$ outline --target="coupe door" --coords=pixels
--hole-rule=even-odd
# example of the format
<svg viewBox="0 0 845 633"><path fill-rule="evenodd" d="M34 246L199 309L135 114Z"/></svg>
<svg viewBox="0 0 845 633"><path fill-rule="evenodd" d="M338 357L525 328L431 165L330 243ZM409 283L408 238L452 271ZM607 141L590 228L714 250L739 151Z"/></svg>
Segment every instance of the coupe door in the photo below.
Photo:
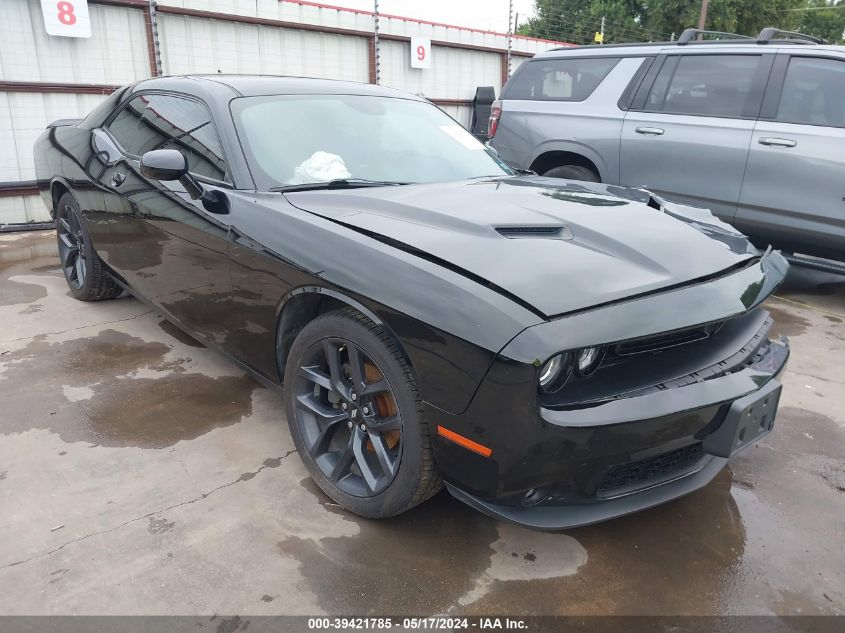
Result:
<svg viewBox="0 0 845 633"><path fill-rule="evenodd" d="M672 200L709 208L723 219L732 220L736 212L750 140L773 55L751 54L687 54L664 56L655 66L640 88L624 121L620 151L620 181L623 185L644 186Z"/></svg>
<svg viewBox="0 0 845 633"><path fill-rule="evenodd" d="M127 156L107 173L109 184L133 212L117 220L126 227L120 232L126 235L112 257L131 289L168 313L189 329L217 343L225 337L230 310L230 278L228 256L228 217L219 206L210 211L199 201L192 200L181 183L151 180L140 174L139 156L154 149L178 149L186 156L191 173L204 181L204 187L225 193L226 169L217 133L207 108L200 102L180 96L155 93L138 95L108 124L108 132Z"/></svg>
<svg viewBox="0 0 845 633"><path fill-rule="evenodd" d="M754 130L736 221L737 226L764 245L771 243L786 249L836 257L840 257L845 248L845 58L783 55L778 58L759 121Z"/></svg>
<svg viewBox="0 0 845 633"><path fill-rule="evenodd" d="M139 230L138 209L131 201L133 192L147 188L147 184L138 178L136 169L132 169L133 160L124 154L106 131L99 128L91 132L91 151L86 166L86 172L94 185L84 202L86 224L98 254L116 273L123 274L123 261L127 252L127 247L137 236Z"/></svg>

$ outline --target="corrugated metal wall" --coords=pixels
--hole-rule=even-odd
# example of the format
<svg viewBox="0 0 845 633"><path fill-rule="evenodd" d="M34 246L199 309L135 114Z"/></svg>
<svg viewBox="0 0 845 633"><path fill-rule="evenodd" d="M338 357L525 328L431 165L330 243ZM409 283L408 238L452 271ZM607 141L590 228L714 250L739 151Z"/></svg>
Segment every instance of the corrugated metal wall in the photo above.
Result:
<svg viewBox="0 0 845 633"><path fill-rule="evenodd" d="M381 84L431 98L446 99L470 99L474 97L476 87L480 85L492 85L499 94L502 76L500 53L478 52L465 49L432 46L431 55L432 67L428 69L410 69L410 45L406 42L386 41L381 46Z"/></svg>
<svg viewBox="0 0 845 633"><path fill-rule="evenodd" d="M40 3L36 0L2 0L2 18L0 22L0 80L10 81L115 84L127 83L149 76L149 59L142 11L113 6L91 5L89 9L92 32L91 39L82 39L48 36L45 32Z"/></svg>
<svg viewBox="0 0 845 633"><path fill-rule="evenodd" d="M45 33L39 0L0 0L0 213L0 224L50 220L34 189L33 142L51 120L83 117L115 86L146 78L154 74L147 3L136 0L88 0L93 33L90 39L51 37ZM161 63L164 74L203 73L256 73L310 76L368 82L374 79L375 63L372 50L373 15L365 11L343 10L303 0L157 0ZM498 93L507 69L505 35L382 15L379 19L381 84L444 101L440 106L464 125L469 125L471 100L478 85L493 85ZM433 67L426 70L410 69L410 36L431 38ZM523 37L513 39L512 71L528 57L555 44Z"/></svg>
<svg viewBox="0 0 845 633"><path fill-rule="evenodd" d="M369 77L368 62L368 42L362 38L342 35L238 23L223 20L161 14L159 20L163 74L212 73L250 73L299 75L367 82Z"/></svg>

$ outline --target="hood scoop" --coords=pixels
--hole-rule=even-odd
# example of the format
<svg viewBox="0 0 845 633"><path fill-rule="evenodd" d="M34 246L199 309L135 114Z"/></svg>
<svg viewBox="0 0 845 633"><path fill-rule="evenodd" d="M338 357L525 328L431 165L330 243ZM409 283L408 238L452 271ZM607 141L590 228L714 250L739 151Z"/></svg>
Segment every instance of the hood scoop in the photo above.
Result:
<svg viewBox="0 0 845 633"><path fill-rule="evenodd" d="M574 236L572 230L565 226L499 226L494 228L499 234L508 239L517 239L538 238L553 239L572 240Z"/></svg>

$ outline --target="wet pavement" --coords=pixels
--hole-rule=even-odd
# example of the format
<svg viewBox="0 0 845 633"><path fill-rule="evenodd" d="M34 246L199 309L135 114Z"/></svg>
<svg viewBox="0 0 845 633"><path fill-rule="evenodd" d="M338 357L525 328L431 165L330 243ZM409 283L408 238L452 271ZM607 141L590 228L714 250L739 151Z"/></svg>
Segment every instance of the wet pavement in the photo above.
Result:
<svg viewBox="0 0 845 633"><path fill-rule="evenodd" d="M229 362L168 324L153 310L130 298L87 304L71 299L57 263L52 232L0 235L0 528L0 613L5 614L403 614L841 614L845 609L845 392L845 277L796 269L769 307L793 347L775 432L736 458L708 487L678 501L628 517L559 534L537 533L491 520L443 494L406 514L388 521L361 520L341 510L314 486L293 450L277 392L261 386Z"/></svg>

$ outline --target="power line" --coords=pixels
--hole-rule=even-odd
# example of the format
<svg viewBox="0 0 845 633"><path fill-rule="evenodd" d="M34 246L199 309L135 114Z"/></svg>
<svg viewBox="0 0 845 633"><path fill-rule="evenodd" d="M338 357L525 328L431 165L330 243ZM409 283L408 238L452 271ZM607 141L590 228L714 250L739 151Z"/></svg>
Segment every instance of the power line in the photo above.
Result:
<svg viewBox="0 0 845 633"><path fill-rule="evenodd" d="M777 12L796 12L819 11L827 11L839 9L845 9L845 3L838 3L838 4L826 6L827 7L810 7L794 9L782 9Z"/></svg>

